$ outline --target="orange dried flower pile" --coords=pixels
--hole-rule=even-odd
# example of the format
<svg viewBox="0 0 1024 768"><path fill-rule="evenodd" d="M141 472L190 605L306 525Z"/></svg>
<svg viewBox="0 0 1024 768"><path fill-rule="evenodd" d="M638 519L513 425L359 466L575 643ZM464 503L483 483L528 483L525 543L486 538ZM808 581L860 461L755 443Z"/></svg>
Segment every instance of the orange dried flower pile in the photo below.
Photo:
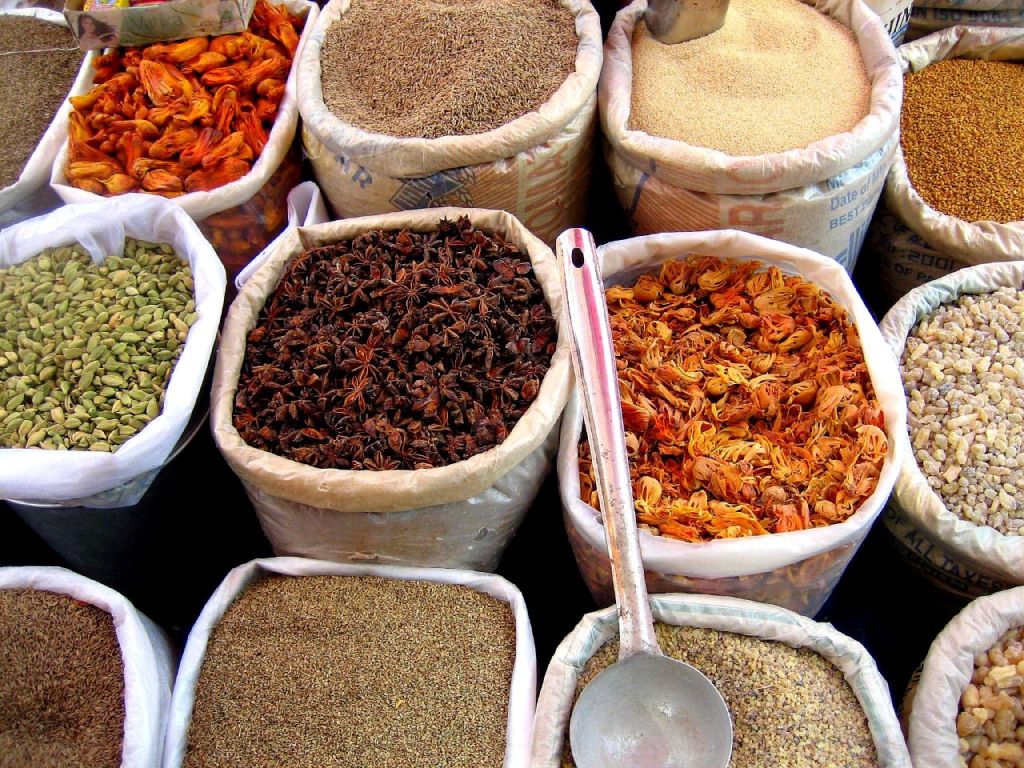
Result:
<svg viewBox="0 0 1024 768"><path fill-rule="evenodd" d="M818 286L754 261L734 263L711 257L697 256L664 264L658 274L642 275L633 287L611 287L606 294L615 346L637 522L651 533L691 542L801 530L843 522L874 492L888 447L882 412L873 391L856 328L833 298ZM588 443L580 444L580 478L583 501L599 506Z"/></svg>
<svg viewBox="0 0 1024 768"><path fill-rule="evenodd" d="M214 189L245 176L263 150L276 117L304 21L266 0L257 0L248 30L236 35L194 38L180 42L114 50L96 58L95 86L88 94L71 98L68 161L64 172L71 185L103 196L142 190L168 197Z"/></svg>

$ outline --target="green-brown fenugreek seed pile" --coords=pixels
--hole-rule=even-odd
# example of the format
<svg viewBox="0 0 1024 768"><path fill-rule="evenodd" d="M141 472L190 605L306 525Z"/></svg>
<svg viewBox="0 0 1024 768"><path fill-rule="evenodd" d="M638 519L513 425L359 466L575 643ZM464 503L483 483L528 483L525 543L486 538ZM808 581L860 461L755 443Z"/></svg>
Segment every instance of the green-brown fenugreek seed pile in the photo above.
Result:
<svg viewBox="0 0 1024 768"><path fill-rule="evenodd" d="M918 72L907 74L901 119L900 140L911 183L927 204L943 213L971 222L989 220L1003 222L1024 221L1024 62L950 59L936 62Z"/></svg>
<svg viewBox="0 0 1024 768"><path fill-rule="evenodd" d="M124 698L124 667L111 615L64 595L41 591L17 589L0 591L0 766L7 768L116 768L121 765L125 713Z"/></svg>
<svg viewBox="0 0 1024 768"><path fill-rule="evenodd" d="M688 662L704 673L719 689L733 718L734 738L730 768L820 768L827 765L848 768L877 768L877 756L867 720L856 696L839 669L811 649L797 649L781 643L728 632L655 623L659 643L665 655ZM616 638L601 647L587 663L577 683L576 696L602 670L618 660L618 642ZM562 768L574 767L567 738L563 753Z"/></svg>
<svg viewBox="0 0 1024 768"><path fill-rule="evenodd" d="M274 575L256 582L238 596L211 634L197 684L184 768L370 768L500 768L504 761L510 684L515 655L515 622L508 604L464 586L363 577L287 577Z"/></svg>
<svg viewBox="0 0 1024 768"><path fill-rule="evenodd" d="M80 245L50 249L18 265L0 269L0 447L71 449L113 452L160 413L166 387L192 324L197 320L191 271L170 246L128 239L122 257L110 257L98 266Z"/></svg>

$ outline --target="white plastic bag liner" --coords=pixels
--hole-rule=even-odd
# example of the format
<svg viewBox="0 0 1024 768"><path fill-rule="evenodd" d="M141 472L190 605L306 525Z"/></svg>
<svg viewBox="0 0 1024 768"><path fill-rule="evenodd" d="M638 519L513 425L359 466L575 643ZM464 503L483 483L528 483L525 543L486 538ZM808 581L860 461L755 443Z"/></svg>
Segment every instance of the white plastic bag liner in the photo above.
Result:
<svg viewBox="0 0 1024 768"><path fill-rule="evenodd" d="M244 485L275 553L333 560L376 561L394 564L492 569L538 491L557 450L558 423L571 386L571 362L562 324L561 291L555 258L550 250L507 212L441 208L350 219L290 230L241 290L229 312L222 332L211 400L211 426L219 448ZM529 257L560 332L556 350L535 401L500 445L463 461L433 469L385 471L318 469L248 446L232 424L233 406L247 338L265 302L274 291L291 258L305 249L346 240L372 229L433 231L442 218L454 220L466 214L477 228L500 233Z"/></svg>
<svg viewBox="0 0 1024 768"><path fill-rule="evenodd" d="M872 250L876 256L881 288L891 301L895 301L912 288L966 266L997 261L1008 261L1024 258L1024 222L999 223L990 221L970 222L942 213L928 205L911 185L901 148L897 153L885 185L885 204L881 206L872 226ZM899 47L899 58L903 73L917 72L936 61L953 58L1024 61L1024 30L956 26Z"/></svg>
<svg viewBox="0 0 1024 768"><path fill-rule="evenodd" d="M579 42L574 70L546 104L494 130L478 134L435 138L401 138L365 131L334 116L323 101L321 53L328 28L348 10L352 0L331 0L325 7L300 60L299 105L303 120L303 141L317 179L336 214L347 217L448 205L504 210L516 216L529 230L550 245L564 228L582 223L586 206L596 117L596 88L602 63L602 36L599 16L589 0L559 0L575 17Z"/></svg>
<svg viewBox="0 0 1024 768"><path fill-rule="evenodd" d="M66 206L44 216L32 219L0 232L0 268L22 263L46 249L80 243L90 252L94 261L101 264L108 255L122 255L125 237L170 244L193 272L197 321L192 327L168 382L162 412L114 453L69 450L63 451L29 448L0 449L0 498L42 502L77 502L135 479L163 465L184 431L200 392L216 338L222 307L226 280L223 265L196 225L180 208L159 197L133 194L91 204Z"/></svg>
<svg viewBox="0 0 1024 768"><path fill-rule="evenodd" d="M180 768L185 756L197 684L211 633L237 596L253 583L270 573L296 577L317 576L374 577L389 579L463 585L509 604L514 615L516 630L515 657L509 694L508 723L504 768L525 768L528 764L536 697L536 655L532 631L525 601L517 587L501 577L472 571L368 565L346 565L306 559L285 557L253 560L232 570L207 602L189 634L176 678L167 731L163 768Z"/></svg>
<svg viewBox="0 0 1024 768"><path fill-rule="evenodd" d="M636 0L618 13L609 33L599 91L601 119L607 142L605 149L617 194L637 233L733 228L767 236L822 253L841 262L849 271L853 268L898 141L896 137L902 94L902 79L890 37L878 16L857 0L818 0L811 5L854 31L872 85L870 111L850 132L830 136L803 149L753 156L737 156L629 129L633 75L631 42L634 29L646 9L646 0Z"/></svg>
<svg viewBox="0 0 1024 768"><path fill-rule="evenodd" d="M729 259L761 261L765 266L777 265L785 274L796 274L828 291L847 311L859 334L868 369L884 419L889 448L875 491L847 521L822 528L693 544L640 532L641 551L650 592L697 592L729 595L776 604L811 616L819 610L882 509L896 479L903 457L907 407L898 368L847 273L834 261L809 251L746 233L726 230L700 233L673 233L647 236L607 244L598 249L606 286L632 284L640 274L654 270L666 261L684 258L693 252ZM570 400L563 419L558 464L559 484L567 531L582 574L599 605L613 602L603 526L595 509L580 498L578 451L583 416L576 397Z"/></svg>
<svg viewBox="0 0 1024 768"><path fill-rule="evenodd" d="M909 434L904 433L901 438L904 448L902 455L902 467L895 485L893 504L896 514L904 516L931 541L947 552L950 558L983 576L1011 584L1024 584L1024 537L1004 535L993 528L979 525L963 520L948 510L939 495L930 487L911 450ZM1024 287L1024 261L985 264L963 269L914 289L889 310L881 324L882 337L898 361L902 357L907 337L922 318L941 305L955 301L960 295L986 293L1003 286Z"/></svg>
<svg viewBox="0 0 1024 768"><path fill-rule="evenodd" d="M796 648L809 648L826 658L841 671L863 707L876 748L879 768L910 768L911 764L887 686L871 656L861 644L838 632L829 624L815 622L784 609L726 597L670 594L650 597L655 621L672 625L715 629L780 642ZM618 636L618 615L614 607L586 615L557 648L544 677L535 718L531 768L559 768L568 732L572 704L579 676L589 659L607 642Z"/></svg>
<svg viewBox="0 0 1024 768"><path fill-rule="evenodd" d="M124 689L125 723L121 768L151 768L160 764L176 664L167 637L154 623L141 613L121 594L103 585L63 568L38 566L0 567L0 590L25 589L57 593L94 606L111 615L120 649L124 668Z"/></svg>
<svg viewBox="0 0 1024 768"><path fill-rule="evenodd" d="M236 289L240 290L242 286L270 255L289 229L297 227L323 223L331 219L327 210L318 186L313 181L306 181L294 187L287 197L287 226L285 231L271 242L261 253L256 256L239 272L234 281Z"/></svg>
<svg viewBox="0 0 1024 768"><path fill-rule="evenodd" d="M974 668L974 654L988 650L1007 631L1024 625L1024 588L1019 587L975 600L964 608L942 631L932 644L924 663L919 682L910 702L908 744L914 768L960 768L956 722L961 695L971 679Z"/></svg>
<svg viewBox="0 0 1024 768"><path fill-rule="evenodd" d="M5 227L59 206L60 201L48 186L50 174L54 159L67 138L68 115L70 111L70 104L66 99L56 112L53 119L31 155L17 181L0 190L0 227ZM24 9L0 9L0 14L32 17L67 28L67 23L61 13L43 8L28 8ZM89 82L91 75L86 73L83 66L73 83L69 83L69 92L75 93ZM76 42L72 38L68 44L77 48Z"/></svg>
<svg viewBox="0 0 1024 768"><path fill-rule="evenodd" d="M200 222L212 215L244 204L261 190L281 164L292 145L296 132L298 117L297 92L298 62L318 15L318 6L308 0L274 0L275 4L282 5L290 12L306 19L300 42L287 79L284 94L264 150L252 165L251 171L242 178L210 191L188 193L170 200L179 206L195 221ZM65 140L52 166L51 185L66 203L83 203L109 199L71 186L64 175L69 153ZM80 78L71 96L86 95L93 88L92 79L95 73L95 61L100 51L93 51L86 57L83 67L85 78Z"/></svg>

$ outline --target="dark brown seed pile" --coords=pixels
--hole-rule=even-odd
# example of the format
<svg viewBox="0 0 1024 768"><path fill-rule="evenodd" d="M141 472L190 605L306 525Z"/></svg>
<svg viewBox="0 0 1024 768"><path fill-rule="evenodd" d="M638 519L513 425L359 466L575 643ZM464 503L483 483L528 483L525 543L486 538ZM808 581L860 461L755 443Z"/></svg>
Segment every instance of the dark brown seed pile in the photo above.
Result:
<svg viewBox="0 0 1024 768"><path fill-rule="evenodd" d="M348 11L328 28L321 57L324 102L340 118L367 131L403 137L432 138L480 133L495 129L543 105L573 71L578 42L573 15L555 0L355 0Z"/></svg>
<svg viewBox="0 0 1024 768"><path fill-rule="evenodd" d="M0 189L16 181L57 111L67 96L82 60L83 53L77 46L69 30L56 24L29 17L0 15L0 67L0 158Z"/></svg>
<svg viewBox="0 0 1024 768"><path fill-rule="evenodd" d="M431 468L467 459L502 442L535 399L556 345L556 326L527 256L501 237L476 230L465 217L458 222L442 221L433 233L371 231L352 240L307 251L292 260L250 334L235 401L234 425L247 444L319 468L384 470Z"/></svg>
<svg viewBox="0 0 1024 768"><path fill-rule="evenodd" d="M116 768L121 764L125 709L122 659L111 616L94 606L82 604L64 595L32 590L0 590L0 766L6 768Z"/></svg>
<svg viewBox="0 0 1024 768"><path fill-rule="evenodd" d="M943 213L968 221L1014 222L1024 220L1024 62L950 59L936 62L918 72L906 75L900 139L911 183L927 204Z"/></svg>
<svg viewBox="0 0 1024 768"><path fill-rule="evenodd" d="M188 768L369 768L501 768L504 759L509 689L515 653L515 622L508 605L466 587L375 578L268 576L241 593L212 633L199 677L184 766Z"/></svg>
<svg viewBox="0 0 1024 768"><path fill-rule="evenodd" d="M821 768L828 765L846 768L877 768L878 762L867 719L853 691L838 668L816 652L743 635L709 629L673 626L656 623L656 633L664 654L691 664L705 674L721 692L733 719L734 739L730 768ZM576 697L597 674L618 659L618 639L603 645L587 663L578 680ZM567 739L562 760L563 768L575 767Z"/></svg>

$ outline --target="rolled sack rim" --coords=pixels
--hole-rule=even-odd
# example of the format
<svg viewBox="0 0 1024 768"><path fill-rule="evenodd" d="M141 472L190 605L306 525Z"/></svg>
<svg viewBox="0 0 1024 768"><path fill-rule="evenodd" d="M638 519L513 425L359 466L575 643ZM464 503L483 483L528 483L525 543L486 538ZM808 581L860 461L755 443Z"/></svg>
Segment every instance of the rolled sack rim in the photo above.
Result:
<svg viewBox="0 0 1024 768"><path fill-rule="evenodd" d="M485 164L510 158L554 139L587 109L596 111L596 104L589 99L596 91L601 69L603 54L600 17L589 0L559 0L574 16L578 42L575 69L548 100L537 109L485 133L438 137L434 139L397 137L364 130L335 116L323 101L321 54L328 28L348 10L351 0L332 0L324 8L301 56L298 86L298 104L304 128L341 163L353 162L379 174L397 178L424 177L444 170Z"/></svg>
<svg viewBox="0 0 1024 768"><path fill-rule="evenodd" d="M776 265L791 274L800 274L828 292L846 310L857 329L871 380L885 417L885 430L889 446L875 490L848 519L827 527L697 543L659 537L640 531L640 547L645 570L672 576L714 579L766 574L862 541L883 509L899 475L906 447L899 437L906 433L906 401L896 359L889 353L882 336L847 273L839 263L820 254L750 233L728 230L708 232L655 234L610 243L598 248L603 265L612 251L618 261L630 257L628 253L649 247L655 254L631 258L638 264L605 271L606 284L615 284L618 275L649 271L664 261L683 257L694 251L732 261L743 260L723 253L738 248L749 254L745 259L761 261L765 266ZM582 431L582 411L575 391L568 401L562 421L558 466L560 499L570 523L597 552L605 552L604 526L599 520L600 512L580 498L577 445ZM874 355L868 350L883 350Z"/></svg>
<svg viewBox="0 0 1024 768"><path fill-rule="evenodd" d="M573 382L568 343L562 316L562 296L553 252L508 212L469 208L446 207L352 218L297 229L291 237L284 239L241 289L225 320L218 352L211 396L211 428L219 450L242 481L281 499L331 511L378 514L407 511L470 499L485 491L542 445L553 429L557 428ZM289 261L310 245L303 237L328 236L334 243L374 229L426 232L433 230L442 218L454 219L467 215L475 227L501 234L529 256L558 330L556 348L536 398L505 439L494 447L462 461L428 469L368 470L320 469L247 445L233 425L234 403L247 337ZM369 505L359 499L375 498Z"/></svg>
<svg viewBox="0 0 1024 768"><path fill-rule="evenodd" d="M903 82L895 48L878 15L860 0L800 0L842 23L854 33L871 83L870 110L851 131L830 136L799 149L745 156L733 156L717 150L657 136L629 128L632 86L632 36L635 25L646 9L647 0L635 0L617 13L608 36L599 91L599 110L602 128L615 153L639 171L678 186L680 178L687 189L697 192L740 195L778 192L823 182L860 163L883 146L898 131Z"/></svg>

